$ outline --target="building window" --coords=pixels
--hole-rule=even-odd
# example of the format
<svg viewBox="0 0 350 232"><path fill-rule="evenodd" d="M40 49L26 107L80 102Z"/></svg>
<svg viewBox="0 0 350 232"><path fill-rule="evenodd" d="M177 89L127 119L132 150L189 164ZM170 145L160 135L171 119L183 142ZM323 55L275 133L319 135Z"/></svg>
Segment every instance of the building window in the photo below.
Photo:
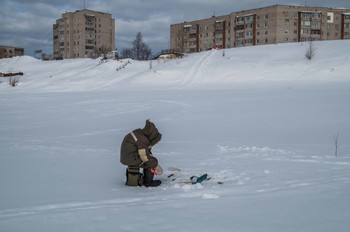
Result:
<svg viewBox="0 0 350 232"><path fill-rule="evenodd" d="M312 23L311 21L311 26L314 27L320 27L320 22L314 21Z"/></svg>
<svg viewBox="0 0 350 232"><path fill-rule="evenodd" d="M320 33L321 35L320 30L311 30L311 34L314 35L320 35Z"/></svg>
<svg viewBox="0 0 350 232"><path fill-rule="evenodd" d="M305 26L310 26L311 24L311 22L309 21L302 21L302 25Z"/></svg>
<svg viewBox="0 0 350 232"><path fill-rule="evenodd" d="M302 29L301 32L301 34L309 34L309 29Z"/></svg>
<svg viewBox="0 0 350 232"><path fill-rule="evenodd" d="M301 14L302 19L303 18L307 18L312 19L310 18L316 19L320 19L321 17L321 13L318 13L314 12L316 13L308 12L307 13L305 12Z"/></svg>

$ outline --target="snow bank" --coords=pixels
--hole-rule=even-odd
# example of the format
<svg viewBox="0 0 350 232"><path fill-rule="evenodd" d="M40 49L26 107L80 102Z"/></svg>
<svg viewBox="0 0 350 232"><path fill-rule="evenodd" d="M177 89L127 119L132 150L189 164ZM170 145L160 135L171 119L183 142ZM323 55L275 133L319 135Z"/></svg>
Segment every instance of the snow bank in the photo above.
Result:
<svg viewBox="0 0 350 232"><path fill-rule="evenodd" d="M27 90L38 91L80 91L106 89L142 88L146 86L153 89L176 88L213 88L231 88L241 84L253 83L276 82L291 83L297 81L348 81L348 76L344 75L348 70L350 65L348 54L342 51L350 50L350 40L342 41L324 41L315 43L316 53L311 62L306 60L305 55L309 43L298 43L271 45L207 51L188 55L181 59L171 60L167 62L159 61L139 61L123 60L119 61L111 60L104 61L87 59L74 59L58 61L40 61L30 57L16 57L12 59L0 59L0 72L19 71L24 72L25 76L21 78L18 88ZM11 89L4 85L0 85L1 89Z"/></svg>

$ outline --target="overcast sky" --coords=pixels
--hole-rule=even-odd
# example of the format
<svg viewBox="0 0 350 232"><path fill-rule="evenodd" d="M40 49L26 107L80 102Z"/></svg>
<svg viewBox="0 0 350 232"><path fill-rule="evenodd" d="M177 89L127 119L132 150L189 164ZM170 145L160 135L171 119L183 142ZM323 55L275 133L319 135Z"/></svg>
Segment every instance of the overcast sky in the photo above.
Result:
<svg viewBox="0 0 350 232"><path fill-rule="evenodd" d="M150 46L153 53L169 47L170 25L187 21L208 18L215 14L216 16L225 15L233 12L278 4L291 5L301 5L335 7L350 8L350 0L241 0L85 0L85 8L87 9L111 13L116 22L116 48L120 51L124 48L128 48L132 47L131 43L138 32L142 33L144 42ZM25 48L25 54L33 56L34 50L42 49L46 54L52 54L52 25L66 12L73 12L84 8L84 0L0 0L0 45L14 46Z"/></svg>

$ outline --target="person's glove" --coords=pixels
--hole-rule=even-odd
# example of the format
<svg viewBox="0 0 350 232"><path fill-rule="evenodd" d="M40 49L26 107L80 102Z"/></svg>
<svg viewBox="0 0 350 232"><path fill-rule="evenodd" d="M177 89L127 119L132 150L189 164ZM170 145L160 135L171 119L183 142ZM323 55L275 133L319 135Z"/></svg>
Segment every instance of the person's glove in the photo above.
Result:
<svg viewBox="0 0 350 232"><path fill-rule="evenodd" d="M162 175L163 174L163 170L160 165L157 165L157 167L153 169L151 169L151 172L156 175Z"/></svg>

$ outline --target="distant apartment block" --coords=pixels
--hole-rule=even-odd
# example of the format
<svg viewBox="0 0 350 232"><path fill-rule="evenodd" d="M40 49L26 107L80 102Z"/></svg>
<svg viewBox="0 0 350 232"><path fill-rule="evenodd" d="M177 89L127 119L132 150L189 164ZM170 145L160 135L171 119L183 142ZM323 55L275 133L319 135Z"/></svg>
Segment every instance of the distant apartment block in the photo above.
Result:
<svg viewBox="0 0 350 232"><path fill-rule="evenodd" d="M24 54L24 48L15 47L9 46L4 46L0 45L0 59L3 58L11 58L17 56L23 56Z"/></svg>
<svg viewBox="0 0 350 232"><path fill-rule="evenodd" d="M62 18L58 19L53 26L53 50L54 58L78 58L95 57L102 52L109 52L115 50L115 19L113 19L111 14L84 9L74 12L69 12L62 14Z"/></svg>
<svg viewBox="0 0 350 232"><path fill-rule="evenodd" d="M214 16L210 18L175 24L170 26L170 48L175 51L187 53L198 52L214 48L229 48L279 43L301 42L315 40L331 40L350 39L350 9L343 9L319 7L275 5L266 7L236 12L222 16Z"/></svg>

